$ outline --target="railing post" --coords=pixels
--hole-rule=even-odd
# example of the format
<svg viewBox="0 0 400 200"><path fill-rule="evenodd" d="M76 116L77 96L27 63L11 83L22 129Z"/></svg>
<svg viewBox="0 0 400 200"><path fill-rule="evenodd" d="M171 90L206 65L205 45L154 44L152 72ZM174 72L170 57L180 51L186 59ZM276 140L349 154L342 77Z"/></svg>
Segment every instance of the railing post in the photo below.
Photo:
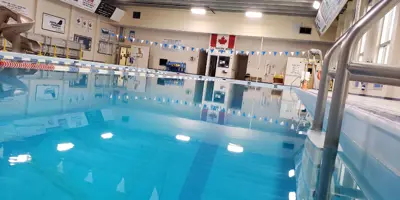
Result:
<svg viewBox="0 0 400 200"><path fill-rule="evenodd" d="M335 168L335 163L340 136L343 118L348 91L349 82L350 78L350 74L347 68L350 62L351 55L354 51L356 45L354 45L367 30L371 26L376 22L400 2L400 0L381 0L361 19L348 30L340 43L340 51L339 55L334 88L329 115L329 121L325 138L322 161L319 176L319 180L316 193L317 197L317 200L327 200L330 196L330 188L333 172ZM325 85L319 89L325 89ZM322 105L324 108L325 104Z"/></svg>
<svg viewBox="0 0 400 200"><path fill-rule="evenodd" d="M347 36L348 31L340 37L331 48L325 55L322 68L321 77L318 94L316 104L312 128L312 130L318 131L322 131L323 127L323 123L324 119L326 106L329 87L329 84L330 78L328 75L330 62L333 54L340 46L343 41Z"/></svg>

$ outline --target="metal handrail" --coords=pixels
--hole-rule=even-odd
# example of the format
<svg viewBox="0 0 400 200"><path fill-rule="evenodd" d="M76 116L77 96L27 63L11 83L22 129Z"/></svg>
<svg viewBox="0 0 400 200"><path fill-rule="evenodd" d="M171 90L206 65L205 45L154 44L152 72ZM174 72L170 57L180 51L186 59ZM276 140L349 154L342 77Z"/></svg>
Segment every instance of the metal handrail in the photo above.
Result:
<svg viewBox="0 0 400 200"><path fill-rule="evenodd" d="M337 40L333 46L327 53L325 57L321 74L321 78L316 107L314 121L312 129L318 131L322 130L326 104L327 100L329 81L329 66L333 53L340 47L337 64L337 69L335 75L335 81L330 110L326 136L325 137L323 154L317 191L316 195L318 200L326 200L329 196L329 192L332 176L334 169L342 123L349 85L349 81L353 78L357 80L366 80L367 77L369 81L387 80L389 84L394 83L400 78L396 75L389 75L390 72L396 71L396 73L400 73L400 69L395 69L386 67L377 69L381 65L370 65L358 63L350 63L356 48L355 44L367 30L400 2L400 0L381 0L368 12L345 33ZM364 70L362 67L366 67ZM353 71L354 75L351 74Z"/></svg>

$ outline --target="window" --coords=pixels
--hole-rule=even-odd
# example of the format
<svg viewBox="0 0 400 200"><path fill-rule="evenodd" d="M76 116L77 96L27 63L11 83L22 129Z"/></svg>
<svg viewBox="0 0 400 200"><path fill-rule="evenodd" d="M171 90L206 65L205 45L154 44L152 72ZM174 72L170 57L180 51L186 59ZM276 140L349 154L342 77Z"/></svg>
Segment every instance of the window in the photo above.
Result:
<svg viewBox="0 0 400 200"><path fill-rule="evenodd" d="M385 15L381 21L381 31L379 41L377 63L382 64L388 64L388 60L390 48L392 37L394 25L396 8L395 8ZM382 88L382 84L374 84L374 88Z"/></svg>
<svg viewBox="0 0 400 200"><path fill-rule="evenodd" d="M366 41L367 37L367 33L365 33L362 38L359 44L359 50L358 61L361 62L362 62L364 58L365 46Z"/></svg>
<svg viewBox="0 0 400 200"><path fill-rule="evenodd" d="M393 32L394 24L395 13L395 9L392 10L386 14L382 20L381 25L381 30L379 42L379 46L377 62L380 64L388 64L388 58L390 46L391 41Z"/></svg>

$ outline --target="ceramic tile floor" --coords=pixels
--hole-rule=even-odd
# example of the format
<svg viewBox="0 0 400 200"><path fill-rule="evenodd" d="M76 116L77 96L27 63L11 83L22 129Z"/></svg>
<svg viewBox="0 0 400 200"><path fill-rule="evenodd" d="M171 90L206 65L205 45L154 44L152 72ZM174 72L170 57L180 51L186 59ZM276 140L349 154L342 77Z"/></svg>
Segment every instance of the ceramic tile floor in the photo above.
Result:
<svg viewBox="0 0 400 200"><path fill-rule="evenodd" d="M373 113L395 121L400 122L400 101L383 99L373 97L361 96L349 94L346 103L351 105ZM317 94L319 92L316 90L310 90L311 93ZM329 98L331 98L333 92L329 92Z"/></svg>

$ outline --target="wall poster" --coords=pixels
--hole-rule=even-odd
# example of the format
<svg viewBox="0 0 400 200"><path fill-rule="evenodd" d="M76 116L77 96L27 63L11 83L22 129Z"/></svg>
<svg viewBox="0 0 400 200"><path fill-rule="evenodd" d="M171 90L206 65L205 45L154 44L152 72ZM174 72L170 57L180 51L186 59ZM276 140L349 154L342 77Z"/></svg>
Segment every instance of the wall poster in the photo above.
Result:
<svg viewBox="0 0 400 200"><path fill-rule="evenodd" d="M92 42L92 38L91 37L83 36L76 34L74 34L74 41L79 43L82 44L83 48L83 50L87 51L91 51Z"/></svg>
<svg viewBox="0 0 400 200"><path fill-rule="evenodd" d="M64 34L65 32L65 28L66 20L63 18L52 15L45 13L43 13L42 22L42 29L45 30L58 33Z"/></svg>
<svg viewBox="0 0 400 200"><path fill-rule="evenodd" d="M100 54L111 55L112 55L113 51L112 53L113 44L108 42L103 41L99 41L98 53Z"/></svg>
<svg viewBox="0 0 400 200"><path fill-rule="evenodd" d="M77 28L78 26L78 28L82 26L82 23L83 19L80 15L79 18L78 16L75 22Z"/></svg>
<svg viewBox="0 0 400 200"><path fill-rule="evenodd" d="M59 85L37 85L36 88L36 93L35 97L36 101L41 100L57 100L59 96Z"/></svg>

